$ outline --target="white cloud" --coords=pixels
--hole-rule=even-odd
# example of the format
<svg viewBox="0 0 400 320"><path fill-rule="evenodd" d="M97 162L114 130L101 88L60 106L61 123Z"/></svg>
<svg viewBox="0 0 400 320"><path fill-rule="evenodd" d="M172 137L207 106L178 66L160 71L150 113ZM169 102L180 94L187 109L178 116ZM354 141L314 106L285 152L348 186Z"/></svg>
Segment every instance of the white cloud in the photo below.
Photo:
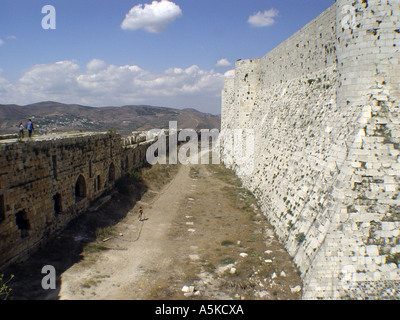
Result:
<svg viewBox="0 0 400 320"><path fill-rule="evenodd" d="M195 65L184 68L171 68L159 73L154 73L143 69L135 65L109 65L98 59L93 59L86 65L86 69L81 67L74 61L60 61L55 63L35 65L28 70L17 82L11 83L5 79L0 77L0 104L8 103L27 104L35 102L52 100L67 103L76 103L94 106L137 104L146 104L170 107L190 107L199 109L200 111L218 113L220 112L220 95L223 85L225 75L211 70L204 70Z"/></svg>
<svg viewBox="0 0 400 320"><path fill-rule="evenodd" d="M89 72L95 72L103 69L107 66L106 64L103 60L97 59L92 59L86 66Z"/></svg>
<svg viewBox="0 0 400 320"><path fill-rule="evenodd" d="M258 12L248 18L248 23L251 25L255 27L261 27L270 26L274 24L275 23L275 19L274 19L279 13L280 12L276 9L272 8L272 9L264 11L265 12Z"/></svg>
<svg viewBox="0 0 400 320"><path fill-rule="evenodd" d="M12 101L8 99L10 99L14 98L16 95L15 89L13 85L7 80L5 78L1 78L0 76L0 97L6 101Z"/></svg>
<svg viewBox="0 0 400 320"><path fill-rule="evenodd" d="M216 67L230 67L232 65L230 61L229 63L229 60L225 58L221 58L223 59L218 60L216 64Z"/></svg>
<svg viewBox="0 0 400 320"><path fill-rule="evenodd" d="M224 73L224 77L227 78L234 78L235 76L235 69L230 69L232 70L229 70Z"/></svg>
<svg viewBox="0 0 400 320"><path fill-rule="evenodd" d="M1 38L0 41L0 46L3 45L4 42Z"/></svg>
<svg viewBox="0 0 400 320"><path fill-rule="evenodd" d="M65 98L74 93L77 88L77 83L76 78L79 73L79 66L73 61L60 61L52 64L45 64L35 65L22 76L18 81L17 89L21 92L22 95L27 95L35 97L47 96Z"/></svg>
<svg viewBox="0 0 400 320"><path fill-rule="evenodd" d="M132 7L121 24L121 28L125 30L137 30L142 29L152 33L158 33L162 32L166 29L167 25L173 22L178 18L182 16L182 12L179 6L172 2L167 0L161 0L160 2L154 1L150 4L140 4Z"/></svg>

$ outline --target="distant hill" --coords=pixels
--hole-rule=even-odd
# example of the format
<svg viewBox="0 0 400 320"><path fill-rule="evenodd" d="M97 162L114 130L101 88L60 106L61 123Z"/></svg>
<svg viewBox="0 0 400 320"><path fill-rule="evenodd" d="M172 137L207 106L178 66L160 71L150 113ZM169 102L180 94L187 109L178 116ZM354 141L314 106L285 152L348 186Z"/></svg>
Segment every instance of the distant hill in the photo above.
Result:
<svg viewBox="0 0 400 320"><path fill-rule="evenodd" d="M21 121L25 124L30 117L36 125L37 133L54 132L79 131L102 131L113 129L122 134L129 134L133 131L137 131L161 128L168 128L170 121L177 121L179 128L206 129L220 129L221 121L220 116L200 112L194 109L189 108L185 109L179 109L142 105L129 105L118 107L111 106L107 107L93 107L74 104L65 104L57 102L45 101L24 106L14 105L0 105L0 134L13 133L17 132L17 126Z"/></svg>

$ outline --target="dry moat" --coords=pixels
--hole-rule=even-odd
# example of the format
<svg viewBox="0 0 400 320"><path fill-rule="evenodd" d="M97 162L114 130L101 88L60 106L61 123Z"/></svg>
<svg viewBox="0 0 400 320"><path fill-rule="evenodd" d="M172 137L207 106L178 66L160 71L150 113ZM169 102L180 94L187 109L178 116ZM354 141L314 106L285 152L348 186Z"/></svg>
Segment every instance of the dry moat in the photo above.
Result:
<svg viewBox="0 0 400 320"><path fill-rule="evenodd" d="M157 166L142 170L143 181L126 181L104 206L95 211L85 213L74 221L67 229L24 263L8 268L6 275L13 273L15 277L10 284L13 290L12 299L111 299L128 300L155 299L178 300L188 299L281 300L300 300L302 284L299 273L283 246L277 241L272 228L258 209L254 197L243 188L233 172L219 165ZM41 285L42 277L41 270L44 265L53 265L57 272L57 288L53 290L43 290ZM141 205L144 210L144 221L138 221L138 209Z"/></svg>

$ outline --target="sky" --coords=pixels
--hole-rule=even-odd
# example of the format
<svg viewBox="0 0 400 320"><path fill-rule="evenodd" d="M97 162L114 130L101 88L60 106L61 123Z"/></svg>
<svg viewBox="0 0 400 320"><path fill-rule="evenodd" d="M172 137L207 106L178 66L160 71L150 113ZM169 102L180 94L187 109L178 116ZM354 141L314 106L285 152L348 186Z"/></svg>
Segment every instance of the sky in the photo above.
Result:
<svg viewBox="0 0 400 320"><path fill-rule="evenodd" d="M126 0L107 0L0 0L0 104L16 104L25 105L43 101L53 101L99 107L105 106L148 105L176 108L193 108L203 112L219 114L221 106L221 92L225 78L233 76L236 60L262 57L333 4L334 0Z"/></svg>

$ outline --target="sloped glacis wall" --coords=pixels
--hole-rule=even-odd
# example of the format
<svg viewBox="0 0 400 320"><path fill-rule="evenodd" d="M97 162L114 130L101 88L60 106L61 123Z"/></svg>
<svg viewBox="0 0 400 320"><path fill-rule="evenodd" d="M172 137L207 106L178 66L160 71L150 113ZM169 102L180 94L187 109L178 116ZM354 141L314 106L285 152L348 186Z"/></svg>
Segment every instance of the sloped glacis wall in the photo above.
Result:
<svg viewBox="0 0 400 320"><path fill-rule="evenodd" d="M229 163L239 174L245 186L255 194L264 213L275 228L277 234L301 270L304 283L303 299L400 299L400 124L399 113L400 81L400 1L360 0L338 0L335 4L264 57L237 61L234 79L226 79L222 97L222 130L249 129L254 132L254 152L247 153L245 161ZM239 152L233 145L222 143L222 160ZM242 165L252 163L252 173L243 170Z"/></svg>

